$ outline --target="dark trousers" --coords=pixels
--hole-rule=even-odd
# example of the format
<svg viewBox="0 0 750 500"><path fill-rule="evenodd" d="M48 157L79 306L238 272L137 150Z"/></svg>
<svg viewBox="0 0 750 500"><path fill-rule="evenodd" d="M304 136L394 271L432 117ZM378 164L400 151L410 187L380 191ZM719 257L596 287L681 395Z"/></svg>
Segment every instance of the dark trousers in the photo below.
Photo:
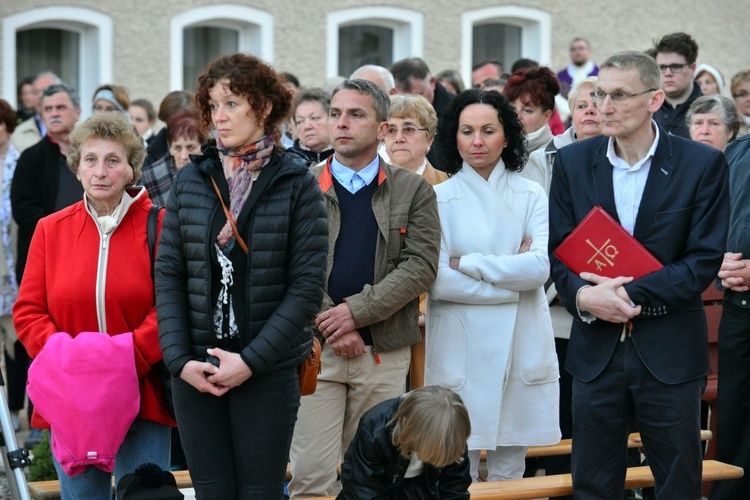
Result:
<svg viewBox="0 0 750 500"><path fill-rule="evenodd" d="M740 479L715 482L711 500L746 498L750 493L750 309L739 307L725 300L719 329L718 360L719 368L717 414L717 457L720 461L743 467L746 472L744 477Z"/></svg>
<svg viewBox="0 0 750 500"><path fill-rule="evenodd" d="M701 498L702 455L700 433L700 401L706 382L706 376L679 384L667 385L656 379L642 362L631 339L617 345L611 360L603 372L591 382L573 381L573 429L572 470L575 499L613 499L622 497L627 465L627 438L636 423L641 434L645 452L655 478L656 498L688 500Z"/></svg>
<svg viewBox="0 0 750 500"><path fill-rule="evenodd" d="M201 393L180 379L173 379L173 393L177 420L196 497L202 499L255 499L262 500L282 498L288 454L300 399L297 368L293 367L251 378L240 386L229 390L226 394L219 398L207 393Z"/></svg>
<svg viewBox="0 0 750 500"><path fill-rule="evenodd" d="M6 382L8 393L8 406L10 411L18 411L23 409L25 404L26 394L25 390L30 360L26 350L21 342L17 340L12 344L13 353L13 357L9 356L6 348L5 356L7 376ZM31 410L29 410L29 417L31 414Z"/></svg>
<svg viewBox="0 0 750 500"><path fill-rule="evenodd" d="M562 439L568 439L572 437L572 389L573 377L565 368L568 344L570 340L561 338L555 338L555 345L560 372L559 384L560 388L559 411L559 420ZM560 455L558 456L542 457L540 460L541 467L545 469L547 475L552 475L570 473L571 469L571 459L570 455ZM565 500L572 499L572 496L563 496L559 497L552 497L560 500Z"/></svg>

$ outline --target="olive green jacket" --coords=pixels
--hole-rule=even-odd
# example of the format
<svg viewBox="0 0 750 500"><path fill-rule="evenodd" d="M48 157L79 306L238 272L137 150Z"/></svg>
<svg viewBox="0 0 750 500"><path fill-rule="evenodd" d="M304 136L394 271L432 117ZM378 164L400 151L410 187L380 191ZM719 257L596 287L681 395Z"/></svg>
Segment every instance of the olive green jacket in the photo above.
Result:
<svg viewBox="0 0 750 500"><path fill-rule="evenodd" d="M376 189L372 202L373 210L379 229L373 285L366 285L361 292L345 299L353 314L356 329L369 325L375 349L384 352L413 344L422 340L417 324L418 316L419 295L427 290L435 280L440 246L440 226L434 190L421 176L388 164L381 157ZM329 249L326 279L326 285L333 265L334 251L340 228L340 214L329 161L325 164L313 167L312 171L317 178L324 195L328 212L329 232ZM335 305L326 292L323 302L322 311L329 309Z"/></svg>

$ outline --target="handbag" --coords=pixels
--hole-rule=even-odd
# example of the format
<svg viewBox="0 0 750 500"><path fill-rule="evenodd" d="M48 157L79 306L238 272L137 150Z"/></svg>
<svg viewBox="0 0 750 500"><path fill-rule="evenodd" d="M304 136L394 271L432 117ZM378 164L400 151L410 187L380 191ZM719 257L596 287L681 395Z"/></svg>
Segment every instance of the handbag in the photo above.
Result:
<svg viewBox="0 0 750 500"><path fill-rule="evenodd" d="M317 338L313 337L313 345L309 355L305 359L299 367L300 392L301 396L309 395L314 393L317 385L317 377L321 370L321 354L322 348L320 343ZM226 217L231 227L237 242L245 253L248 254L248 249L247 245L238 232L234 218L223 199L217 184L213 178L211 178L212 183L221 204Z"/></svg>
<svg viewBox="0 0 750 500"><path fill-rule="evenodd" d="M317 338L313 336L313 341L312 348L309 354L304 360L299 369L300 395L304 396L312 394L315 392L317 384L317 378L321 371L321 356L322 346Z"/></svg>

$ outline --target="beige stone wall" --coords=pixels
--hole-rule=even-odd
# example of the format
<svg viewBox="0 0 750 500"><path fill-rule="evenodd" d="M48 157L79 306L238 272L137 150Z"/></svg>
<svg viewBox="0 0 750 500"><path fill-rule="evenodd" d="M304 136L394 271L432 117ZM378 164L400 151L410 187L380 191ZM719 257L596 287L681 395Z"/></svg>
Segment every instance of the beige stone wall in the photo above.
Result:
<svg viewBox="0 0 750 500"><path fill-rule="evenodd" d="M747 36L747 21L750 17L750 2L728 2L641 0L606 2L599 0L520 0L516 2L481 0L467 2L452 0L373 1L329 0L239 0L233 3L266 11L275 17L274 65L277 69L294 72L306 86L318 86L325 80L326 32L326 14L331 11L369 5L407 8L424 13L424 57L434 73L447 68L460 69L461 41L461 14L469 10L502 5L516 5L544 10L552 15L552 67L557 71L567 63L568 41L575 36L586 36L592 43L595 60L600 61L610 54L625 49L645 50L655 38L672 31L687 31L695 37L701 48L698 62L707 62L721 69L727 80L739 69L750 66L750 40ZM0 18L34 8L65 5L84 7L110 15L114 21L114 83L125 84L133 98L147 97L157 104L169 90L169 26L171 17L191 8L228 2L205 0L137 0L120 2L101 0L5 0L0 3ZM83 96L84 103L91 97Z"/></svg>

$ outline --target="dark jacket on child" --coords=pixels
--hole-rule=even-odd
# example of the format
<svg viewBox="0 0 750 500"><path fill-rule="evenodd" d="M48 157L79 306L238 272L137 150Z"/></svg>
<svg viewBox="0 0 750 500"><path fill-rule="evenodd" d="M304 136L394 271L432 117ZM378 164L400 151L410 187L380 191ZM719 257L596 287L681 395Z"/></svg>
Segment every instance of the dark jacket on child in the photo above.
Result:
<svg viewBox="0 0 750 500"><path fill-rule="evenodd" d="M422 474L414 478L404 479L409 462L392 443L392 435L395 424L391 422L403 399L399 397L385 401L368 410L361 418L357 432L345 455L344 462L341 467L341 481L343 488L336 500L369 500L378 499L387 500L420 500L424 499L459 500L470 499L468 488L471 483L469 460L466 451L461 461L442 468L437 468L425 463Z"/></svg>

